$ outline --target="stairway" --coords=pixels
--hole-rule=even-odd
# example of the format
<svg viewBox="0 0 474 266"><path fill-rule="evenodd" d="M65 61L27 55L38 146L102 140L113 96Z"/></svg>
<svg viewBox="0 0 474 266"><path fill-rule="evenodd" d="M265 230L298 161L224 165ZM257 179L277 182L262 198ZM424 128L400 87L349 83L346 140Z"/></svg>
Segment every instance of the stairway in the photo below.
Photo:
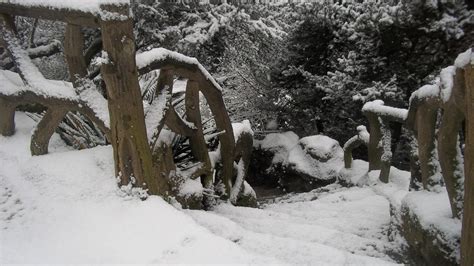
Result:
<svg viewBox="0 0 474 266"><path fill-rule="evenodd" d="M335 184L321 189L306 193L294 194L280 197L264 204L258 209L220 205L211 212L195 211L186 211L197 223L207 228L213 233L234 242L247 251L272 258L286 264L378 264L394 263L394 260L387 255L397 251L397 243L389 241L388 234L390 222L389 203L384 197L378 195L369 187L361 187L345 188Z"/></svg>

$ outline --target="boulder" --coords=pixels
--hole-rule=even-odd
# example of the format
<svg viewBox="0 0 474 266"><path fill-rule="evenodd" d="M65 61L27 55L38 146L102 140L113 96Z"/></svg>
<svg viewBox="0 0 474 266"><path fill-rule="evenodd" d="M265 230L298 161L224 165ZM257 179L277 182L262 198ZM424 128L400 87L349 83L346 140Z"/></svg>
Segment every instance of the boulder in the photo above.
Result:
<svg viewBox="0 0 474 266"><path fill-rule="evenodd" d="M339 170L342 166L343 152L337 141L326 136L322 135L311 136L299 139L297 135L292 132L286 132L284 133L275 133L267 135L262 141L257 141L255 147L248 180L252 185L263 185L272 187L281 186L287 191L296 192L304 192L336 182Z"/></svg>

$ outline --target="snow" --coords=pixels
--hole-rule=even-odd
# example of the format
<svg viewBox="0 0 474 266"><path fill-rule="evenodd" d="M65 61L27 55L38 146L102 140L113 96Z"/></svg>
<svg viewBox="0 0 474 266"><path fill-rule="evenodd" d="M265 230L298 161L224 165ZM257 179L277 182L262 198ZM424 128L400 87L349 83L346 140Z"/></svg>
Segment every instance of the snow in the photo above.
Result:
<svg viewBox="0 0 474 266"><path fill-rule="evenodd" d="M310 136L300 139L299 142L308 153L313 154L319 158L329 158L333 157L339 153L341 153L340 146L338 141L324 135L313 135L315 136Z"/></svg>
<svg viewBox="0 0 474 266"><path fill-rule="evenodd" d="M77 101L81 100L87 104L94 112L98 118L104 122L105 126L110 127L110 120L107 100L99 93L95 87L89 87L77 93L70 82L43 79L37 84L41 84L43 86L39 87L25 86L18 74L7 70L0 70L0 94L8 96L16 96L26 92L31 92L39 96L48 97L52 97L66 100Z"/></svg>
<svg viewBox="0 0 474 266"><path fill-rule="evenodd" d="M463 68L474 61L474 55L472 52L472 48L469 48L464 52L460 54L459 54L455 60L454 66L458 68Z"/></svg>
<svg viewBox="0 0 474 266"><path fill-rule="evenodd" d="M410 97L410 102L411 102L415 99L422 99L435 98L439 97L440 93L440 81L438 80L433 84L424 85L417 90L412 93Z"/></svg>
<svg viewBox="0 0 474 266"><path fill-rule="evenodd" d="M179 194L180 196L189 197L195 195L202 195L203 191L203 187L199 178L195 179L188 178L184 180L183 185L182 183L179 190ZM190 176L188 175L182 175L185 176Z"/></svg>
<svg viewBox="0 0 474 266"><path fill-rule="evenodd" d="M0 137L0 215L0 264L19 263L67 264L72 263L200 263L204 264L217 263L267 264L280 262L272 258L259 255L243 249L236 244L213 234L206 228L198 224L185 213L171 206L158 197L152 195L145 201L129 196L121 196L114 177L112 148L108 146L78 151L71 151L66 148L58 135L54 135L50 145L50 154L32 157L29 152L29 143L33 122L20 112L16 116L17 131L13 137Z"/></svg>
<svg viewBox="0 0 474 266"><path fill-rule="evenodd" d="M462 222L458 219L452 218L452 214L447 191L444 189L439 192L421 191L410 192L403 200L403 206L410 212L410 216L417 219L425 231L430 231L441 234L437 239L452 247L454 253L449 255L459 260L459 242L461 235Z"/></svg>
<svg viewBox="0 0 474 266"><path fill-rule="evenodd" d="M373 100L375 101L368 102L363 106L362 111L365 112L369 112L385 116L390 116L400 120L405 120L408 114L408 110L400 108L391 107L389 106L385 106L383 101L381 100Z"/></svg>
<svg viewBox="0 0 474 266"><path fill-rule="evenodd" d="M450 97L451 97L452 91L454 84L454 77L456 74L456 67L452 66L450 66L441 70L440 75L441 90L440 93L441 99L445 102L449 101Z"/></svg>
<svg viewBox="0 0 474 266"><path fill-rule="evenodd" d="M10 80L17 85L16 88L16 93L27 88L18 88L19 84L25 83L28 89L39 95L47 97L53 97L74 100L77 98L72 86L65 82L59 81L52 81L45 79L37 67L33 63L25 50L23 50L17 38L13 36L10 32L4 31L6 32L2 32L2 37L7 41L8 49L16 61L17 66L23 74L24 82L15 78ZM6 85L1 87L0 92L3 92ZM7 92L11 89L6 89Z"/></svg>
<svg viewBox="0 0 474 266"><path fill-rule="evenodd" d="M273 133L269 134L261 141L255 141L255 145L260 148L265 150L269 150L276 152L273 159L273 163L284 162L288 156L289 151L293 149L298 143L299 137L293 132L289 131L282 133Z"/></svg>
<svg viewBox="0 0 474 266"><path fill-rule="evenodd" d="M84 102L91 108L99 119L103 121L106 127L110 128L110 119L108 107L108 102L98 90L95 86L91 86L79 92L79 98Z"/></svg>
<svg viewBox="0 0 474 266"><path fill-rule="evenodd" d="M162 48L156 48L151 50L140 53L136 55L136 64L139 69L144 68L156 61L163 61L169 59L188 64L196 66L208 81L212 83L217 90L222 91L222 89L220 86L205 68L200 64L196 58L189 57L179 53Z"/></svg>
<svg viewBox="0 0 474 266"><path fill-rule="evenodd" d="M62 263L131 263L266 264L337 264L378 265L395 263L387 254L397 248L388 239L385 233L390 221L389 202L369 187L344 188L336 184L307 193L289 195L263 205L261 209L237 207L227 204L217 205L213 211L194 211L175 208L156 196L150 196L144 201L133 195L123 193L117 186L114 174L112 147L106 146L77 151L67 148L58 135L54 134L50 144L50 154L39 156L31 156L28 147L34 122L21 112L16 114L17 131L13 137L0 137L0 242L2 248L0 263ZM200 187L199 181L188 180L180 189L191 192ZM254 194L253 189L244 181L244 194Z"/></svg>
<svg viewBox="0 0 474 266"><path fill-rule="evenodd" d="M243 133L247 133L253 136L254 134L253 129L252 131L251 125L249 120L245 120L240 123L232 123L233 132L235 141L237 141Z"/></svg>
<svg viewBox="0 0 474 266"><path fill-rule="evenodd" d="M96 15L101 15L102 19L110 18L108 14L104 13L101 8L102 5L114 4L115 5L130 5L130 0L81 0L77 1L67 0L0 0L0 4L11 4L28 7L42 7L52 9L65 9L73 11L78 11L86 13L90 13Z"/></svg>
<svg viewBox="0 0 474 266"><path fill-rule="evenodd" d="M320 135L311 136L301 139L293 132L290 131L282 133L274 133L268 134L262 141L255 141L255 146L261 149L270 151L275 154L272 159L272 164L276 164L280 163L297 171L318 179L326 180L334 178L334 174L339 171L343 165L342 160L343 152L337 141L326 136ZM318 158L313 158L311 155L312 154Z"/></svg>
<svg viewBox="0 0 474 266"><path fill-rule="evenodd" d="M369 188L343 188L338 185L328 186L328 192L314 191L275 199L275 202L264 205L262 209L245 208L228 205L220 205L211 212L193 211L185 211L200 224L208 228L214 233L236 243L245 250L268 256L274 257L282 263L294 265L314 265L315 263L323 265L334 265L351 264L362 265L367 264L378 265L394 263L384 252L395 249L383 234L390 220L388 201L382 197L377 195Z"/></svg>

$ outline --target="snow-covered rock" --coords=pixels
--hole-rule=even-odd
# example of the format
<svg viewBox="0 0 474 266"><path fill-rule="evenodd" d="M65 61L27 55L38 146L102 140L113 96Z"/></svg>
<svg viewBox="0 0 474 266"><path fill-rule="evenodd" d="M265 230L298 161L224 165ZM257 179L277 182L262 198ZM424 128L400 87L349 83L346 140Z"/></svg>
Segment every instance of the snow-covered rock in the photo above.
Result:
<svg viewBox="0 0 474 266"><path fill-rule="evenodd" d="M439 192L421 191L414 191L409 193L402 201L401 215L403 223L401 227L403 234L407 241L414 258L420 258L423 263L434 265L452 265L459 264L460 260L460 243L462 222L459 219L453 218L447 193L445 189L441 189Z"/></svg>
<svg viewBox="0 0 474 266"><path fill-rule="evenodd" d="M332 158L342 157L343 151L341 147L337 141L327 136L323 135L313 135L315 136L310 136L302 138L299 142L303 149L307 153L312 157L317 160L323 162L327 161Z"/></svg>
<svg viewBox="0 0 474 266"><path fill-rule="evenodd" d="M326 136L320 135L311 136L300 139L294 132L285 132L283 133L275 133L267 135L262 141L257 141L253 158L253 165L251 174L260 176L260 182L266 184L271 183L275 186L280 185L288 191L308 191L335 182L339 170L342 166L342 159L343 153L342 149L337 141ZM265 183L265 179L273 181Z"/></svg>

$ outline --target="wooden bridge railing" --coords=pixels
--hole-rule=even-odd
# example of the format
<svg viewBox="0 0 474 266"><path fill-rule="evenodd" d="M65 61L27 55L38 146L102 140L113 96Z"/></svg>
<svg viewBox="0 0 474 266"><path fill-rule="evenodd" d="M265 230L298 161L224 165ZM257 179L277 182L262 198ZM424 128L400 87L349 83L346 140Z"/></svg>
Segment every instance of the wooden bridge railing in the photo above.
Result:
<svg viewBox="0 0 474 266"><path fill-rule="evenodd" d="M472 265L474 260L474 160L474 74L473 51L470 49L458 56L454 65L443 69L435 84L423 86L412 94L408 110L386 106L379 100L367 103L363 106L363 111L369 121L370 137L368 142L369 164L369 170L380 170L380 180L385 183L389 182L389 177L392 157L390 123L400 123L411 132L418 144L418 154L423 188L429 190L440 183L442 175L448 193L453 217L458 218L463 217L462 250L463 265ZM464 156L461 150L459 133L462 129L462 122L465 121L465 134L466 138ZM346 143L345 156L351 157L353 138ZM350 168L349 158L344 167Z"/></svg>
<svg viewBox="0 0 474 266"><path fill-rule="evenodd" d="M100 5L100 1L83 9L79 1L49 4L22 5L20 1L0 2L0 45L6 49L14 64L17 74L3 69L0 73L0 96L0 133L7 136L14 134L14 119L15 109L18 105L36 103L47 108L32 137L31 149L33 156L47 153L50 138L67 112L73 111L82 113L98 126L106 135L114 150L115 171L122 185L132 183L147 190L150 195L175 196L176 180L172 180L177 173L171 145L163 135L171 133L188 137L194 158L201 163L189 177L201 178L205 188L211 189L214 183L214 176L217 164L221 165L217 179L221 179L225 187L224 196L230 197L233 191L242 191L252 145L252 136L249 130L235 137L222 97L221 88L203 67L194 59L163 49L157 49L136 55L133 32L133 25L127 0L117 0L114 4ZM67 23L65 35L64 51L72 83L53 81L45 79L21 47L17 37L13 16L20 16L63 21ZM160 74L156 86L156 95L172 94L174 76L186 78L185 113L181 115L175 110L172 97L162 98L168 102L162 103L165 108L155 110L154 128L147 129L138 76L160 69ZM216 159L211 160L203 131L199 96L200 92L204 95L211 110L219 134L220 150ZM102 50L100 73L105 84L106 98L100 94L99 90L89 78L91 74L91 58ZM92 49L84 49L83 27L101 27L102 40Z"/></svg>

